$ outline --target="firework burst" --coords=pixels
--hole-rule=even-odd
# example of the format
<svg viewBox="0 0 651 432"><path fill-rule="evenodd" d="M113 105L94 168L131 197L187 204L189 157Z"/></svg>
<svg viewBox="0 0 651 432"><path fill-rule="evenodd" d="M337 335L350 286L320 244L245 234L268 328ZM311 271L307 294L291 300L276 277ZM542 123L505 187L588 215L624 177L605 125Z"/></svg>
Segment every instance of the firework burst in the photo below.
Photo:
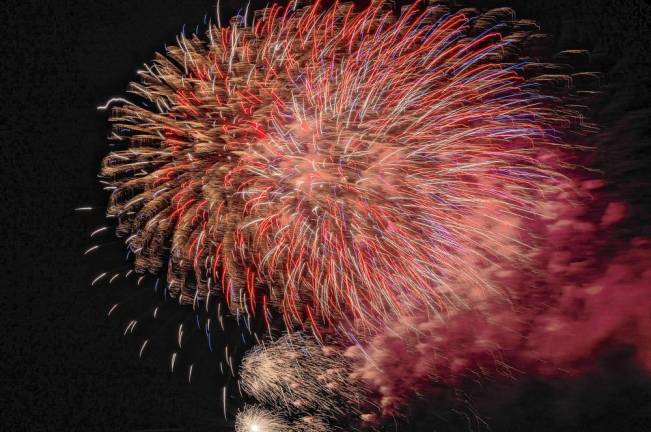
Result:
<svg viewBox="0 0 651 432"><path fill-rule="evenodd" d="M113 139L126 145L103 160L102 174L113 190L108 211L134 253L136 271L157 273L166 268L169 291L185 304L217 294L222 297L234 313L260 314L267 321L270 311L278 309L288 327L310 325L316 330L338 324L371 332L390 319L422 309L434 314L466 307L474 298L507 293L484 278L478 269L523 260L527 248L521 228L505 231L490 227L536 215L540 197L555 187L559 177L556 151L566 145L562 132L581 117L538 90L560 78L546 74L551 66L533 61L524 67L519 61L523 47L537 40L532 22L514 20L510 9L499 9L475 18L473 9L451 14L441 6L409 6L397 19L388 3L375 2L360 12L352 4L314 5L294 10L277 6L257 11L250 27L242 16L231 19L229 27L211 26L205 38L180 36L178 43L139 72L140 80L129 87L145 104L118 100L112 111Z"/></svg>
<svg viewBox="0 0 651 432"><path fill-rule="evenodd" d="M516 19L511 8L454 10L440 2L405 6L396 17L392 3L375 1L362 10L350 4L273 7L254 12L253 20L237 16L226 26L210 26L206 35L180 36L174 45L139 72L140 82L130 84L134 100L112 99L112 138L118 148L103 160L102 175L112 193L108 211L134 255L136 272L167 273L167 291L185 305L215 297L222 331L224 304L250 328L266 325L270 335L281 328L285 336L263 342L245 356L240 369L240 389L257 401L237 414L236 429L241 432L313 432L377 425L385 418L400 415L416 394L425 395L436 385L451 388L487 375L511 375L515 370L546 375L588 369L595 348L630 325L635 336L619 338L639 348L638 361L649 368L648 318L649 244L644 238L618 245L612 230L626 215L625 203L594 200L600 186L569 164L591 127L581 116L598 75L571 69L588 54L577 50L561 52L551 60L550 41L532 21ZM232 354L225 345L225 365L235 375ZM180 348L184 328L179 325L178 344ZM226 417L226 386L222 401Z"/></svg>
<svg viewBox="0 0 651 432"><path fill-rule="evenodd" d="M249 351L243 361L240 375L241 387L247 393L268 406L273 406L286 412L307 415L315 413L326 414L332 419L344 417L360 409L363 399L363 390L350 376L348 363L338 348L318 345L315 340L297 333L283 336L269 344L262 344Z"/></svg>

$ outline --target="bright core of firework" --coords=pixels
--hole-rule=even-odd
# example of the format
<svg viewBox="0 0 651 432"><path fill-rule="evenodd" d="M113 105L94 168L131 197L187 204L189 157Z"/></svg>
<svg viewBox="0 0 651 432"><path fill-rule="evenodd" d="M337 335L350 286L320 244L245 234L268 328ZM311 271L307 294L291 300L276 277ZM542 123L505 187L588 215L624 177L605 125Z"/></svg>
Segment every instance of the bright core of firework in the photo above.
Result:
<svg viewBox="0 0 651 432"><path fill-rule="evenodd" d="M235 429L238 432L294 432L292 426L283 419L264 409L254 406L247 406L244 410L239 413L236 420Z"/></svg>

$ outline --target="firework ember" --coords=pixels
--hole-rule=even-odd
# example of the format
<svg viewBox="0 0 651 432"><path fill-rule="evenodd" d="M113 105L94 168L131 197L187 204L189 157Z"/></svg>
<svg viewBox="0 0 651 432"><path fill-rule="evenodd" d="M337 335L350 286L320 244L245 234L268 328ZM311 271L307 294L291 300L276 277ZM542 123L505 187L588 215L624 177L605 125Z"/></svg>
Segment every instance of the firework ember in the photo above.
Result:
<svg viewBox="0 0 651 432"><path fill-rule="evenodd" d="M253 25L246 27L241 17L232 18L229 27L211 27L205 39L180 37L177 44L139 73L142 80L129 88L147 104L122 103L112 109L113 138L127 145L104 158L102 174L113 187L108 214L119 219L118 234L127 235L137 271L159 272L166 266L169 291L185 303L220 293L234 313L278 309L289 327L299 324L319 328L340 324L365 331L380 328L384 321L422 309L434 314L466 307L479 297L509 294L481 276L479 269L522 261L528 246L518 221L537 214L539 200L559 182L557 151L567 145L561 132L581 120L578 114L536 89L565 78L545 73L554 66L533 62L523 66L517 64L523 46L537 40L532 22L513 20L511 10L499 9L471 20L475 10L449 14L442 7L408 7L397 20L387 4L376 2L359 13L351 4L337 4L323 10L318 4L293 11L275 6L256 12ZM494 225L514 225L514 230L490 229Z"/></svg>

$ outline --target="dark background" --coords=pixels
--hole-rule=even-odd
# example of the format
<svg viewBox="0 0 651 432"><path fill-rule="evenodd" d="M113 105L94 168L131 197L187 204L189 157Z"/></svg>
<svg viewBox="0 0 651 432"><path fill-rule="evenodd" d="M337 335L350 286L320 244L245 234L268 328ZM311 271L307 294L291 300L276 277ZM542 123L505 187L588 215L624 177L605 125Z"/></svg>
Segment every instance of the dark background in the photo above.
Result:
<svg viewBox="0 0 651 432"><path fill-rule="evenodd" d="M95 178L101 157L108 152L106 114L95 109L111 97L121 95L138 68L166 43L172 44L185 23L187 35L208 16L214 16L214 0L147 0L25 1L5 0L0 6L1 19L0 168L3 179L1 192L0 307L1 332L0 379L0 431L206 431L229 430L222 418L221 390L228 380L215 370L221 356L209 353L203 340L196 340L182 353L175 374L168 369L178 323L193 319L191 312L167 307L160 326L142 324L132 336L121 336L126 322L149 312L162 297L151 289L153 280L146 280L136 289L135 278L110 286L105 283L90 287L90 281L103 271L124 270L123 247L109 232L98 239L104 246L87 258L81 254L94 243L89 237L89 232L105 224L101 210L107 197ZM589 48L595 53L610 95L596 114L612 133L601 136L596 163L605 170L617 193L629 194L640 231L648 227L649 192L648 115L651 102L649 80L651 52L651 7L643 0L505 1L474 1L480 6L513 6L521 18L534 18L542 24L544 31L557 36L558 48ZM479 415L491 424L494 431L538 430L543 431L651 431L651 385L647 377L629 364L626 352L604 357L602 371L575 381L526 382L513 386L490 388L492 404L479 407ZM414 408L409 423L398 430L477 430L464 414L453 414L433 403ZM138 354L143 338L155 333L150 348L140 360ZM107 319L106 312L116 300L125 304L118 314ZM242 5L224 3L224 18ZM232 395L227 399L230 417L238 400ZM101 207L94 212L74 212L75 207ZM191 385L187 381L188 365L196 365Z"/></svg>

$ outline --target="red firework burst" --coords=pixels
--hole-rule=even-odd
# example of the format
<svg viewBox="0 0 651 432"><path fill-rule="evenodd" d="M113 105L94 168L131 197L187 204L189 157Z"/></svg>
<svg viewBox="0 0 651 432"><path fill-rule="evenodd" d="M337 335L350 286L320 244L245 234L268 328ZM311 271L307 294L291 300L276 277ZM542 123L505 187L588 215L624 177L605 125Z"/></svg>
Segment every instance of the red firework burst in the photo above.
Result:
<svg viewBox="0 0 651 432"><path fill-rule="evenodd" d="M550 81L544 64L520 65L521 46L531 41L532 23L514 20L507 9L471 21L472 10L447 15L442 7L407 7L397 19L387 3L375 2L360 12L352 4L314 5L295 10L276 6L258 11L251 27L236 16L227 27L210 27L206 38L180 36L178 43L139 72L140 80L129 88L147 104L123 103L113 109L113 138L127 145L104 158L102 173L114 186L108 214L119 219L118 234L128 235L137 270L157 273L166 266L169 291L185 303L220 293L234 312L279 309L288 326L309 323L314 327L344 323L371 331L390 318L417 310L434 312L463 307L473 298L500 291L481 275L486 267L523 260L527 249L517 220L538 212L537 199L554 186L560 176L551 156L566 144L559 133L579 116L538 91L535 85ZM508 32L490 26L495 22L508 22ZM523 70L539 72L537 78L525 80Z"/></svg>

